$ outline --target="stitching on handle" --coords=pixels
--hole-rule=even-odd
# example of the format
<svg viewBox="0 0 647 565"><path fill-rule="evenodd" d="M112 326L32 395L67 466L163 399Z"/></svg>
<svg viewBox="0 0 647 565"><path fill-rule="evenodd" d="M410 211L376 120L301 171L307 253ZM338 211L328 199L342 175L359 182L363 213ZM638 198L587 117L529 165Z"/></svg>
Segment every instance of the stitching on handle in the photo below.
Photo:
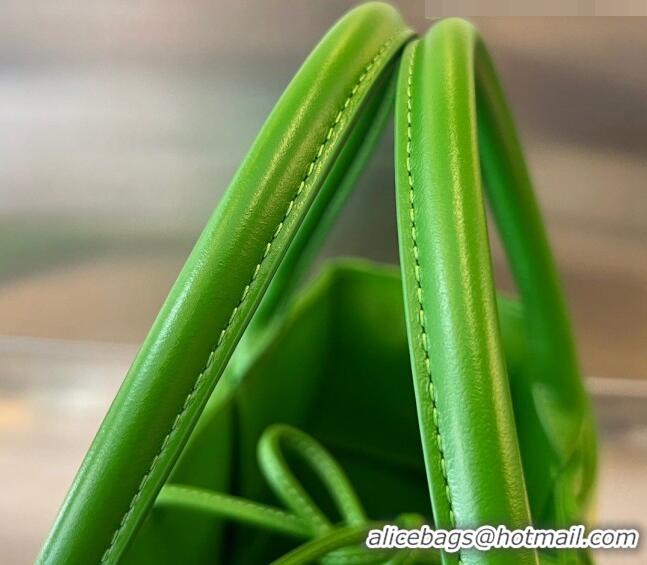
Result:
<svg viewBox="0 0 647 565"><path fill-rule="evenodd" d="M128 507L112 537L109 545L102 556L100 564L104 564L110 556L118 538L133 510L135 505L160 458L167 448L171 437L175 433L189 406L204 381L204 377L213 363L216 352L221 345L240 307L248 295L252 284L256 280L261 267L271 250L274 242L282 230L285 222L292 210L296 200L302 193L317 164L320 160L337 127L349 106L353 98L372 69L383 56L389 46L401 32L398 32L385 41L371 60L366 66L358 78L335 117L324 138L307 168L295 194L288 204L285 214L277 226L271 239L266 245L263 255L255 267L250 281L244 288L241 297L233 310L225 327L220 333L217 343L210 353L204 368L198 376L193 388L186 398L180 411L175 418L169 433L165 436L159 451L152 461L148 470L143 477Z"/></svg>
<svg viewBox="0 0 647 565"><path fill-rule="evenodd" d="M421 271L419 251L417 241L417 231L415 218L414 191L413 175L411 166L412 142L412 90L414 57L416 48L414 45L411 49L411 55L409 59L406 94L407 94L407 112L406 116L407 126L406 166L409 189L409 214L411 230L411 237L413 245L414 271L416 286L416 294L419 309L417 319L420 330L420 336L424 352L424 366L428 378L427 389L432 405L432 417L435 438L440 458L441 473L443 478L445 495L448 503L450 523L452 528L456 526L451 494L448 480L444 450L440 431L436 396L432 376L429 353L428 338L426 327L426 316L423 304L423 291L421 281ZM459 563L463 563L459 553Z"/></svg>

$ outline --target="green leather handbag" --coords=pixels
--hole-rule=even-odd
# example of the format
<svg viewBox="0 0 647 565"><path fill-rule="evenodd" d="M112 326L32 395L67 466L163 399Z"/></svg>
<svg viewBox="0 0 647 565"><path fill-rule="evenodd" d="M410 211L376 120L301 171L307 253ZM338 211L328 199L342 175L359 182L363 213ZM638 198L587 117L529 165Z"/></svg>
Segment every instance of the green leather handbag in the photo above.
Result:
<svg viewBox="0 0 647 565"><path fill-rule="evenodd" d="M491 62L473 26L456 18L437 23L418 41L393 8L373 2L357 8L340 20L313 51L279 100L186 263L92 443L39 558L40 563L340 563L587 563L587 553L516 550L443 552L367 550L362 543L370 527L382 523L431 524L439 528L472 527L484 524L566 526L587 520L595 478L595 430L580 374L557 276L516 134ZM401 270L353 259L330 263L306 288L299 286L312 258L363 167L395 106L395 166ZM520 301L495 295L482 190L484 184L519 291Z"/></svg>

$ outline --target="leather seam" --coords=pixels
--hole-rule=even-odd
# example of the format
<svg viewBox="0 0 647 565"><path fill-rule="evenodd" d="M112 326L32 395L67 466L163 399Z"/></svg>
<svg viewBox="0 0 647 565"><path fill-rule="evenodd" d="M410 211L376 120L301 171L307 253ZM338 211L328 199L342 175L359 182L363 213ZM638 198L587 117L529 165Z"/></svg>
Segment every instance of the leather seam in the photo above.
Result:
<svg viewBox="0 0 647 565"><path fill-rule="evenodd" d="M212 365L216 352L222 344L225 336L232 324L237 312L249 293L251 286L256 280L262 264L270 253L274 242L282 230L285 222L293 209L295 201L302 193L317 164L320 160L337 127L360 87L372 69L384 55L389 45L403 32L399 31L386 40L363 70L348 94L341 108L336 115L324 138L307 168L295 194L289 203L282 219L277 226L272 237L266 246L262 257L255 267L249 283L244 287L241 297L232 312L225 327L220 334L215 347L211 350L204 368L198 376L191 391L185 399L181 410L176 416L172 425L171 429L165 437L157 454L153 459L147 471L141 480L137 491L133 496L128 507L112 537L109 545L102 556L100 563L104 564L108 559L114 548L119 536L132 512L141 493L154 470L157 463L167 448L170 440L200 387L206 374Z"/></svg>
<svg viewBox="0 0 647 565"><path fill-rule="evenodd" d="M432 406L432 420L434 428L434 434L440 458L441 473L444 484L444 490L448 506L451 528L455 528L455 517L453 509L452 498L448 480L445 457L439 423L437 400L432 375L426 324L426 316L423 303L423 290L421 282L421 270L419 250L417 240L417 230L415 216L415 197L413 175L411 164L412 158L412 90L414 61L416 48L415 45L411 50L408 67L406 92L407 98L406 127L406 168L409 191L409 206L410 232L412 243L412 251L414 262L414 274L416 285L416 297L419 310L416 317L420 332L420 340L422 344L424 353L424 365L427 378L427 390ZM459 563L463 563L458 555Z"/></svg>

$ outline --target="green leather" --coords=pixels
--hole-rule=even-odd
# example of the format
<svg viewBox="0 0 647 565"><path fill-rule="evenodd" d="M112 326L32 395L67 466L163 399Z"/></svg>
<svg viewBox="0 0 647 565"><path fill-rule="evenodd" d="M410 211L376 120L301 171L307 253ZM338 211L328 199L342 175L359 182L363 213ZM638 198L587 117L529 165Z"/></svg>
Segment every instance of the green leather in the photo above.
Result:
<svg viewBox="0 0 647 565"><path fill-rule="evenodd" d="M498 524L521 527L531 524L569 525L583 520L592 489L595 455L594 428L575 355L572 337L554 266L516 133L488 54L471 24L450 18L434 26L422 40L409 43L400 66L396 108L396 166L398 226L410 348L422 438L435 521L446 528ZM527 348L521 366L514 372L506 367L498 323L480 169L521 298ZM537 563L538 556L533 552L465 552L463 563ZM458 562L461 556L446 556L446 562Z"/></svg>
<svg viewBox="0 0 647 565"><path fill-rule="evenodd" d="M288 247L314 201L367 102L392 71L394 58L411 33L394 10L383 4L370 4L355 10L333 28L312 53L281 97L196 245L133 364L82 465L41 556L42 562L115 562L142 521L160 489Z"/></svg>
<svg viewBox="0 0 647 565"><path fill-rule="evenodd" d="M216 427L204 426L194 432L194 443L185 453L161 494L152 513L126 557L127 563L152 563L201 562L190 553L201 538L196 535L196 511L215 529L225 521L228 525L222 540L212 531L203 538L208 542L200 555L218 555L222 563L246 564L267 563L299 545L319 542L335 532L309 531L309 520L303 520L290 506L290 501L276 496L264 465L256 463L256 454L269 428L278 423L293 426L315 438L327 448L345 474L368 519L361 527L365 528L374 520L394 521L404 512L431 518L413 391L410 385L410 367L400 279L397 270L351 259L330 265L293 301L265 344L242 374L226 372L202 419L214 422ZM200 453L214 450L214 442L230 444L228 460L235 472L220 484L209 483L210 478L187 478L187 473L196 468ZM525 345L519 340L520 310L510 301L501 297L499 303L508 365L514 366L521 361ZM263 511L254 518L237 514L251 503L290 515L302 530L294 532L275 519L273 529L262 523ZM329 489L321 489L320 481L300 469L304 490L323 505L328 516L336 515L333 505L325 505ZM220 508L210 507L208 517L196 501L195 496L222 499ZM224 465L222 460L206 465L210 474ZM438 555L434 553L421 562L438 562ZM244 501L244 507L235 506L235 501L223 495ZM178 523L165 523L179 514ZM342 527L360 526L343 521Z"/></svg>
<svg viewBox="0 0 647 565"><path fill-rule="evenodd" d="M567 524L584 518L593 484L595 461L594 432L555 272L516 136L486 53L471 26L455 19L436 24L423 40L411 42L412 34L392 7L372 2L350 12L319 43L281 97L196 245L135 360L80 469L39 558L39 563L303 563L318 560L327 563L537 562L535 553L369 552L356 545L371 525L387 522L444 526ZM371 154L395 103L396 111L396 178L402 281L394 270L351 260L331 266L304 290L295 293L321 242ZM516 277L522 304L495 297L480 182L479 149L492 207Z"/></svg>

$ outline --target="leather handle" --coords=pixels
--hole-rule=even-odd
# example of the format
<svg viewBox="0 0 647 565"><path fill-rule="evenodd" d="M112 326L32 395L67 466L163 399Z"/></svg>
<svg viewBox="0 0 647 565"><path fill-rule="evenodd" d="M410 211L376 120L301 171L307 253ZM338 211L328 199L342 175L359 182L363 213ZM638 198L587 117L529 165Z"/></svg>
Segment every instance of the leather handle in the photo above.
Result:
<svg viewBox="0 0 647 565"><path fill-rule="evenodd" d="M383 4L373 3L358 7L337 23L311 54L283 94L198 241L135 360L80 469L39 559L40 563L116 563L147 514L287 250L326 181L339 154L346 145L375 86L380 82L411 33L393 8Z"/></svg>
<svg viewBox="0 0 647 565"><path fill-rule="evenodd" d="M245 342L241 344L234 355L246 358L242 362L236 364L240 372L244 372L244 363L252 363L255 355L249 350L262 348L262 333L268 326L280 319L295 290L312 264L315 256L369 160L392 114L394 104L396 72L387 72L374 86L357 118L357 122L351 133L348 141L339 153L326 180L292 242L243 338ZM394 67L398 61L393 61Z"/></svg>
<svg viewBox="0 0 647 565"><path fill-rule="evenodd" d="M588 504L596 473L596 431L589 398L584 387L568 314L552 254L514 123L487 49L474 28L468 27L464 29L466 49L472 52L478 128L478 144L486 191L522 303L527 349L514 400L515 406L524 416L519 419L518 432L524 455L524 468L533 516L539 522L551 521L564 527L583 520L582 510Z"/></svg>
<svg viewBox="0 0 647 565"><path fill-rule="evenodd" d="M485 524L523 526L532 522L498 320L482 188L480 158L494 212L522 299L527 346L522 375L530 392L525 440L536 453L536 479L529 490L544 502L552 473L564 462L582 428L585 399L557 275L514 126L487 52L474 27L460 19L447 19L435 25L423 39L407 46L400 69L396 110L396 173L399 236L408 330L421 431L435 519L440 527L472 527ZM537 563L537 552L467 552L464 556L444 555L446 563ZM547 413L539 415L533 393L549 399ZM542 441L542 432L550 437Z"/></svg>

